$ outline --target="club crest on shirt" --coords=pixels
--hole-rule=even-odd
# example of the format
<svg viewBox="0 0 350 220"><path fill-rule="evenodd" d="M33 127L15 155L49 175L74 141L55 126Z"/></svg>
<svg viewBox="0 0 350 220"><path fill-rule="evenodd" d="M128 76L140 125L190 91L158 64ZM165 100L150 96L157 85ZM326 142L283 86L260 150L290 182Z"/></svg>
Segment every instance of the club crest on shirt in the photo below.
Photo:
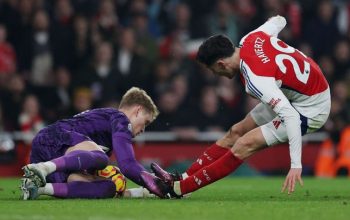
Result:
<svg viewBox="0 0 350 220"><path fill-rule="evenodd" d="M128 129L131 133L132 131L132 124L130 122L128 125Z"/></svg>

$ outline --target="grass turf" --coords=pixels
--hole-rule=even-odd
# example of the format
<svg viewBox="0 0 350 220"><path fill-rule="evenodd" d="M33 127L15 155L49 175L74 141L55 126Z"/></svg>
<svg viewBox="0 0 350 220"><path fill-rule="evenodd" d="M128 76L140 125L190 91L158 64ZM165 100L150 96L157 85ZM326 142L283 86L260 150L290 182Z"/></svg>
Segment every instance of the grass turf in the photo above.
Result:
<svg viewBox="0 0 350 220"><path fill-rule="evenodd" d="M29 201L23 201L19 200L20 193L18 189L19 179L0 179L0 220L30 219L47 220L81 219L96 220L151 219L172 219L176 220L191 219L262 219L275 220L298 219L327 220L350 219L350 179L341 178L330 180L304 178L304 187L297 187L296 192L290 196L279 192L284 178L261 177L257 178L227 178L194 193L190 198L178 200L142 199L119 199L87 200L75 199L67 200L41 196L39 200Z"/></svg>

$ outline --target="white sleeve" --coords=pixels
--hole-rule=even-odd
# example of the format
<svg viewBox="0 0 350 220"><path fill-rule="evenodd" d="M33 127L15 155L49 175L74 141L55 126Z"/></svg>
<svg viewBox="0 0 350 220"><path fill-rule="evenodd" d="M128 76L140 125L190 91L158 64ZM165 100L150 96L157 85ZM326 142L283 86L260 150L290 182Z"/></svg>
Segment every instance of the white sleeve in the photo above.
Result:
<svg viewBox="0 0 350 220"><path fill-rule="evenodd" d="M301 159L302 140L301 127L301 122L299 113L295 109L291 104L287 98L276 84L274 77L268 77L258 76L253 73L245 63L242 66L243 71L242 72L246 80L247 85L246 87L247 92L253 95L258 98L261 102L270 106L276 114L280 117L283 124L285 125L289 142L289 146L291 162L291 168L302 168Z"/></svg>
<svg viewBox="0 0 350 220"><path fill-rule="evenodd" d="M250 32L241 39L239 43L239 47L242 47L244 40L252 33L256 32L261 31L271 36L277 37L280 31L286 26L287 22L285 18L281 16L277 15L277 16L272 17L268 20L262 25L256 29Z"/></svg>
<svg viewBox="0 0 350 220"><path fill-rule="evenodd" d="M262 25L260 27L253 31L252 32L262 31L269 35L276 37L279 33L286 25L287 23L285 18L281 16L277 15L277 16L272 17L268 20Z"/></svg>

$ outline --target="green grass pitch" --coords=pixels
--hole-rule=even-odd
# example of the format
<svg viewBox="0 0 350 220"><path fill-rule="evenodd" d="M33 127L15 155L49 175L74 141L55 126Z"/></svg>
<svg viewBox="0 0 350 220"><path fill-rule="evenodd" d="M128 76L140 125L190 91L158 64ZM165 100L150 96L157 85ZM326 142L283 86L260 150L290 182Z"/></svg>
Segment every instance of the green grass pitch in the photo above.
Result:
<svg viewBox="0 0 350 220"><path fill-rule="evenodd" d="M220 181L198 191L192 194L190 198L179 200L141 199L121 199L87 200L75 199L67 200L41 196L39 200L29 201L23 201L19 200L20 193L18 187L20 179L0 179L0 220L11 220L24 219L29 220L36 219L40 220L69 219L108 220L141 219L172 219L177 220L192 219L230 219L234 220L249 219L284 220L289 219L300 220L305 219L324 220L350 219L350 179L342 178L328 180L309 178L304 178L304 188L298 186L296 192L290 196L280 193L283 178L267 177L257 177L251 178L231 177Z"/></svg>

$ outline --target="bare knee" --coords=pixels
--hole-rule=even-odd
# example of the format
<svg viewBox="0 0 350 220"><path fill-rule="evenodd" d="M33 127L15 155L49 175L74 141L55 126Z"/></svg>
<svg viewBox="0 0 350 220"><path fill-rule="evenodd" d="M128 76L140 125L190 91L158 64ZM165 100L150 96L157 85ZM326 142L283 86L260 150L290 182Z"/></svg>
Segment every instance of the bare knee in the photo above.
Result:
<svg viewBox="0 0 350 220"><path fill-rule="evenodd" d="M236 124L234 125L230 128L230 132L229 135L232 139L236 139L236 140L244 135L246 132L242 125L240 124Z"/></svg>
<svg viewBox="0 0 350 220"><path fill-rule="evenodd" d="M254 141L254 139L243 136L243 137L238 138L235 144L231 149L234 155L241 159L245 159L251 155L256 151L256 144Z"/></svg>
<svg viewBox="0 0 350 220"><path fill-rule="evenodd" d="M230 129L225 135L222 139L218 140L217 143L220 146L230 148L234 145L238 138L239 138L244 135L245 131L243 130L241 125L239 124L234 124Z"/></svg>

